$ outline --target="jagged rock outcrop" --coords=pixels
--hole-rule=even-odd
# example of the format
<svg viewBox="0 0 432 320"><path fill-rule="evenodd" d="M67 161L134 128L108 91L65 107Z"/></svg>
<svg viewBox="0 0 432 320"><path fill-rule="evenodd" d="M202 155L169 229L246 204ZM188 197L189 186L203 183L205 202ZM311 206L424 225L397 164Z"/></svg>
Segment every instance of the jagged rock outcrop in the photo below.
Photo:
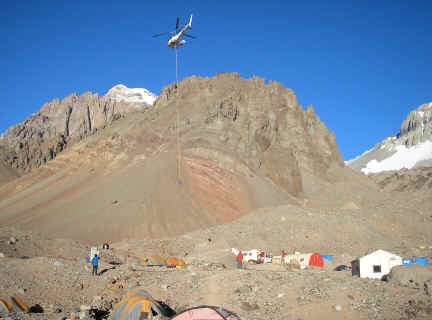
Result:
<svg viewBox="0 0 432 320"><path fill-rule="evenodd" d="M198 157L212 160L231 170L242 167L253 172L263 171L276 184L295 196L301 195L312 187L307 178L311 176L328 180L328 169L333 165L344 167L343 161L337 147L334 136L320 120L311 106L304 110L298 103L294 92L274 80L266 84L264 79L256 77L244 80L236 73L221 73L212 78L189 77L180 82L177 89L175 84L164 88L160 97L155 104L154 111L172 110L178 108L180 115L180 132L183 151L186 157ZM175 124L169 128L172 134L176 134Z"/></svg>
<svg viewBox="0 0 432 320"><path fill-rule="evenodd" d="M1 156L3 163L19 172L24 172L52 160L57 154L65 149L68 144L78 141L117 120L124 116L125 114L139 110L146 110L153 97L149 96L147 100L140 100L133 90L128 97L128 88L119 85L113 88L109 95L101 97L97 94L87 92L81 95L74 93L63 99L55 99L44 104L40 110L30 116L24 121L7 129L0 139L0 145L2 149ZM124 95L119 98L117 92L121 92Z"/></svg>
<svg viewBox="0 0 432 320"><path fill-rule="evenodd" d="M421 105L418 109L410 112L408 116L403 122L400 129L400 133L398 138L402 144L407 147L411 147L426 141L432 141L432 102L430 103Z"/></svg>
<svg viewBox="0 0 432 320"><path fill-rule="evenodd" d="M346 162L347 165L357 171L360 171L366 174L387 171L413 168L432 165L432 102L420 106L419 108L409 113L406 119L402 122L399 134L390 136L386 139L379 143L372 149L367 151L360 156Z"/></svg>

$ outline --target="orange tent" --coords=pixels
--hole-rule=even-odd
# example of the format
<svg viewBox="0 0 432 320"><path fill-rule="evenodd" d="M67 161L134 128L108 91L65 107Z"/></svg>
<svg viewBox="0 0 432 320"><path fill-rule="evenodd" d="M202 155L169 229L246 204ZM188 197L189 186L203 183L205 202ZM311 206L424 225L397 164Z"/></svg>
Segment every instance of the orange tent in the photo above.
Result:
<svg viewBox="0 0 432 320"><path fill-rule="evenodd" d="M184 267L185 265L185 261L183 259L179 259L174 257L168 257L170 258L166 259L166 266L169 267Z"/></svg>

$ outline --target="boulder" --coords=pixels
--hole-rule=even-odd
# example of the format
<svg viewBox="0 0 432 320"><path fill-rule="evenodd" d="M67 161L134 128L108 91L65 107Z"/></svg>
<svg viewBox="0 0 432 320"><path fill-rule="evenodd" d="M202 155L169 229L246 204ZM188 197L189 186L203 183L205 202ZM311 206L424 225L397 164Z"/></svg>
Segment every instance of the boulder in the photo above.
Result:
<svg viewBox="0 0 432 320"><path fill-rule="evenodd" d="M428 265L424 266L418 265L414 265L412 266L401 266L393 267L390 273L388 278L390 282L396 283L402 286L418 289L425 289L425 291L430 293L432 281L432 267Z"/></svg>

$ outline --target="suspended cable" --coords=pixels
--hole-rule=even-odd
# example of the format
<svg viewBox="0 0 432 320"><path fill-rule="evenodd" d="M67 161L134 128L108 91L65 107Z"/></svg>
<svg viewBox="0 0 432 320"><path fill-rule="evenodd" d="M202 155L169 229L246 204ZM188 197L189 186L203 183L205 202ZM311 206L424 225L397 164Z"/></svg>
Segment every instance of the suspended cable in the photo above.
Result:
<svg viewBox="0 0 432 320"><path fill-rule="evenodd" d="M180 125L179 99L178 73L178 48L179 47L175 46L176 62L176 117L177 115L176 124L176 142L177 146L176 155L177 172L178 184L182 184L181 168L182 162L181 148L179 127Z"/></svg>

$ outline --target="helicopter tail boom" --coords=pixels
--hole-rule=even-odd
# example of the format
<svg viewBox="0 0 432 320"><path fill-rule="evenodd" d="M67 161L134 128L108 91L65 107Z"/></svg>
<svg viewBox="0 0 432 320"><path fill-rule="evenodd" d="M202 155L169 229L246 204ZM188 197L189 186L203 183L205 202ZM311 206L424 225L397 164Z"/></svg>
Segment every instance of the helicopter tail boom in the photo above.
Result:
<svg viewBox="0 0 432 320"><path fill-rule="evenodd" d="M192 29L192 19L193 15L191 14L189 22L186 27L188 28L186 29Z"/></svg>

